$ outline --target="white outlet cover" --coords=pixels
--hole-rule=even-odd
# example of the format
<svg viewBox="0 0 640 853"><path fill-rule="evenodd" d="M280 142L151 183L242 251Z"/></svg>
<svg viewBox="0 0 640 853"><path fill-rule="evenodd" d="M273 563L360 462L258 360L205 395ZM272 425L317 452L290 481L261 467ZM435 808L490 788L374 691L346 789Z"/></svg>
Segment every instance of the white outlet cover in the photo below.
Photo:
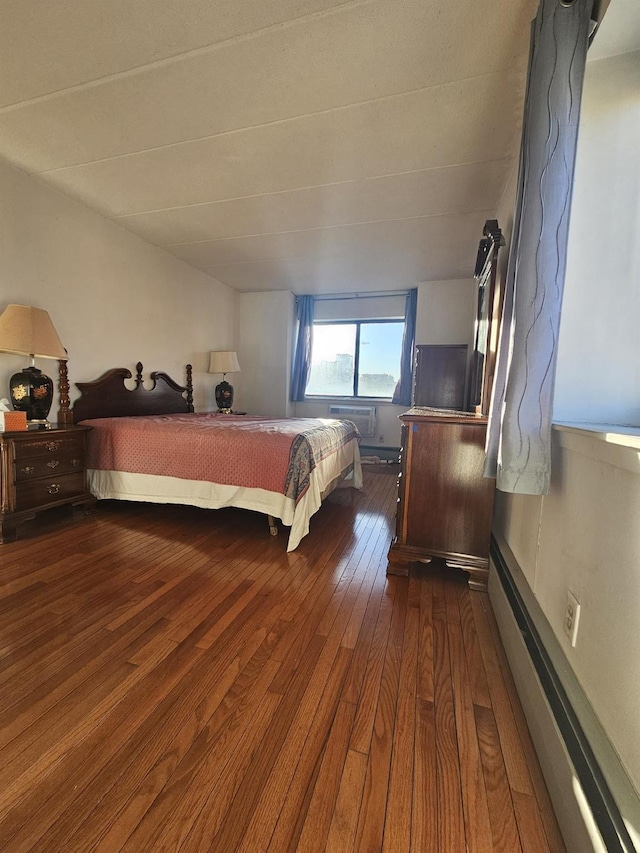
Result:
<svg viewBox="0 0 640 853"><path fill-rule="evenodd" d="M567 598L565 610L563 628L573 648L576 644L579 623L580 613L580 604L576 596L569 590L567 590Z"/></svg>

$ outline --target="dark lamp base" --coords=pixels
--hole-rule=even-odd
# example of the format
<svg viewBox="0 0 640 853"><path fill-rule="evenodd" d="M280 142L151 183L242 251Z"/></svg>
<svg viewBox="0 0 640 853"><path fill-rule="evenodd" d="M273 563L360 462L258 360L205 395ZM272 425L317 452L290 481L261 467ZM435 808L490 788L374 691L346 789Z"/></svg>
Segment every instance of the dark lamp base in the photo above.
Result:
<svg viewBox="0 0 640 853"><path fill-rule="evenodd" d="M219 411L226 413L228 413L232 410L234 393L233 386L224 380L215 387L215 398Z"/></svg>
<svg viewBox="0 0 640 853"><path fill-rule="evenodd" d="M15 410L25 412L28 421L40 421L46 423L53 399L53 381L36 367L31 366L25 368L20 372L13 375L10 380L10 393L12 405Z"/></svg>

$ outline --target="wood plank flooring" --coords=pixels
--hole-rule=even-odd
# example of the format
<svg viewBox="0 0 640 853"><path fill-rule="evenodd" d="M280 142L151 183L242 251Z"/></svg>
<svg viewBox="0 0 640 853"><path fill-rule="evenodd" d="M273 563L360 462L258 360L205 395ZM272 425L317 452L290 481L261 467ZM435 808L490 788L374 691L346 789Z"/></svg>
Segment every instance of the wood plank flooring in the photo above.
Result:
<svg viewBox="0 0 640 853"><path fill-rule="evenodd" d="M293 554L285 554L286 530L272 539L265 518L249 512L104 502L87 518L72 519L63 511L51 511L38 532L26 526L22 539L0 547L0 848L4 853L104 851L264 852L309 851L540 853L564 849L485 593L469 592L464 576L438 566L415 568L409 578L385 577L396 495L394 466L366 466L363 492L339 488L311 521L311 532Z"/></svg>

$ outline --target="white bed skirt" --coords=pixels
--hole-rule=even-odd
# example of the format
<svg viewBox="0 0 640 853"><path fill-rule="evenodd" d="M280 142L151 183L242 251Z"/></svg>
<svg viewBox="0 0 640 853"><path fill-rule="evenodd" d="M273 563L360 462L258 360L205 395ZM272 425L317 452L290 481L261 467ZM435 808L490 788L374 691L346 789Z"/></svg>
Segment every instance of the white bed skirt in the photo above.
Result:
<svg viewBox="0 0 640 853"><path fill-rule="evenodd" d="M283 524L291 527L287 548L288 553L293 551L309 531L309 519L319 509L323 497L330 492L351 468L350 485L358 489L362 489L362 473L358 442L354 439L330 456L320 462L311 473L309 488L296 505L294 500L281 494L260 489L215 484L205 481L184 480L172 477L92 469L88 469L88 482L91 493L98 499L112 499L159 503L179 504L211 509L233 507L257 511L280 519Z"/></svg>

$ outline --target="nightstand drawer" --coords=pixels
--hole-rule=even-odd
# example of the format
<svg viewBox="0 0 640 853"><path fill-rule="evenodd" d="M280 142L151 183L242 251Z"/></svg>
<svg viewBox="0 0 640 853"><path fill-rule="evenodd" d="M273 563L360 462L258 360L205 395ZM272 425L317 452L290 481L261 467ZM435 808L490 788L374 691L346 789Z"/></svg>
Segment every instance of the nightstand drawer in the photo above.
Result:
<svg viewBox="0 0 640 853"><path fill-rule="evenodd" d="M81 472L58 476L54 473L48 478L39 479L32 482L23 482L15 486L15 511L33 508L51 503L61 502L86 492L85 474L83 469Z"/></svg>
<svg viewBox="0 0 640 853"><path fill-rule="evenodd" d="M38 456L21 460L15 464L15 479L16 483L33 480L41 477L50 478L59 476L77 471L82 471L83 463L82 446L75 455L65 455L61 457L57 454L49 458Z"/></svg>
<svg viewBox="0 0 640 853"><path fill-rule="evenodd" d="M67 435L53 434L49 436L45 435L14 442L14 457L17 465L27 460L32 460L38 457L45 457L60 460L73 457L82 459L84 435Z"/></svg>

